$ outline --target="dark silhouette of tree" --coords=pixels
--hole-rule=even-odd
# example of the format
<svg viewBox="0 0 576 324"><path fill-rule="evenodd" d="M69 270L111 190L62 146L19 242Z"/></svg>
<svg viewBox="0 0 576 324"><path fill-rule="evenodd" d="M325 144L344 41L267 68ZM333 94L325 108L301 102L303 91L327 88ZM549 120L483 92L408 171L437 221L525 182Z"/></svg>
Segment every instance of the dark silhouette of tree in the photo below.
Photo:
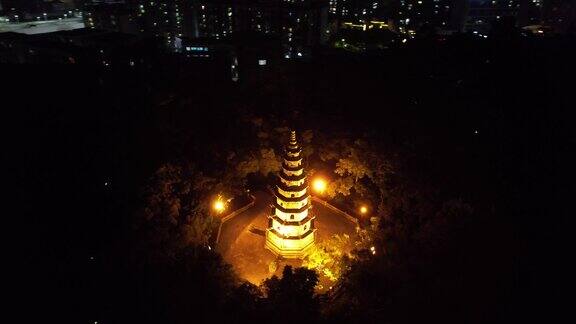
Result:
<svg viewBox="0 0 576 324"><path fill-rule="evenodd" d="M290 266L286 266L283 270L282 279L274 276L264 281L262 286L267 298L263 301L265 312L280 322L291 322L295 319L306 319L306 321L312 321L318 319L319 313L319 300L315 293L314 289L318 282L318 276L315 271L304 268L298 268L294 269ZM277 316L280 314L286 314L282 316Z"/></svg>
<svg viewBox="0 0 576 324"><path fill-rule="evenodd" d="M234 289L228 297L224 307L231 322L240 322L244 323L252 321L264 321L265 317L261 307L263 296L261 289L257 286L247 282L244 282Z"/></svg>
<svg viewBox="0 0 576 324"><path fill-rule="evenodd" d="M210 239L218 223L210 214L209 207L214 193L224 189L215 179L208 177L192 166L183 166L167 164L159 168L152 179L148 189L145 205L137 220L137 229L142 236L141 244L149 250L145 253L150 255L153 250L160 254L170 255L185 247L192 246L206 246L210 243Z"/></svg>
<svg viewBox="0 0 576 324"><path fill-rule="evenodd" d="M238 282L237 278L232 270L231 266L224 263L220 255L203 247L196 246L185 248L177 252L173 256L142 265L138 273L141 278L141 294L148 297L142 300L142 311L153 317L145 319L152 323L156 322L179 323L222 321L228 317L224 310L228 296L233 292Z"/></svg>

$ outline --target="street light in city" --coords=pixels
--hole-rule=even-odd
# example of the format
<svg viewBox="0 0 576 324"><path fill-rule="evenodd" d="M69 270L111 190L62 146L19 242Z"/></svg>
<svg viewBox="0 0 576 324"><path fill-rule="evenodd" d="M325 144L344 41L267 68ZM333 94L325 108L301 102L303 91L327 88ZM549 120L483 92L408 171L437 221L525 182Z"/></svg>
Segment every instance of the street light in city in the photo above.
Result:
<svg viewBox="0 0 576 324"><path fill-rule="evenodd" d="M366 214L368 212L368 208L365 206L361 206L360 209L360 213L362 214Z"/></svg>

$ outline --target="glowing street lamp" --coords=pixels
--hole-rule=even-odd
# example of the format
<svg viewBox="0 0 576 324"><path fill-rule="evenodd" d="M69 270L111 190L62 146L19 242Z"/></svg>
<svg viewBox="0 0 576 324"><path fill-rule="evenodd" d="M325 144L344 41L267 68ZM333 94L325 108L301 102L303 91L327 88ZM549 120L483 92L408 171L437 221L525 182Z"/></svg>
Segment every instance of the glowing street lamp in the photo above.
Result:
<svg viewBox="0 0 576 324"><path fill-rule="evenodd" d="M326 190L327 185L326 181L320 178L318 178L314 180L312 184L313 190L321 194Z"/></svg>
<svg viewBox="0 0 576 324"><path fill-rule="evenodd" d="M220 213L225 209L225 205L223 201L219 199L217 200L213 203L213 207L216 212Z"/></svg>
<svg viewBox="0 0 576 324"><path fill-rule="evenodd" d="M366 214L368 210L369 209L365 206L361 206L360 209L360 213L362 214Z"/></svg>

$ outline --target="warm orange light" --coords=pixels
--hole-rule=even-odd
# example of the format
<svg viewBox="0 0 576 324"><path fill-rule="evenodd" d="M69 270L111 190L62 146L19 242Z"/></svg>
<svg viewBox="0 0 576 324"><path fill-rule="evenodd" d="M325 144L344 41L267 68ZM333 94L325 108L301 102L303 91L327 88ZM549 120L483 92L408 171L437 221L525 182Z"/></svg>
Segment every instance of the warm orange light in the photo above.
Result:
<svg viewBox="0 0 576 324"><path fill-rule="evenodd" d="M218 200L214 202L213 207L217 212L221 212L225 209L225 205L223 201L219 200Z"/></svg>
<svg viewBox="0 0 576 324"><path fill-rule="evenodd" d="M360 212L363 214L367 213L368 210L366 206L362 206L360 209Z"/></svg>
<svg viewBox="0 0 576 324"><path fill-rule="evenodd" d="M323 193L326 189L327 185L326 181L320 178L316 179L315 179L312 184L314 191L318 192L319 193Z"/></svg>

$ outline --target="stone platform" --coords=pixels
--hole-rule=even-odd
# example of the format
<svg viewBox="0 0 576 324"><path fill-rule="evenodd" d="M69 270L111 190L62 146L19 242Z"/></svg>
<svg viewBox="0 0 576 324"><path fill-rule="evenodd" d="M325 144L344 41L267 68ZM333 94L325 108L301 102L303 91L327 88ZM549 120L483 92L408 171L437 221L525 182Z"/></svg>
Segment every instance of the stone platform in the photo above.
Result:
<svg viewBox="0 0 576 324"><path fill-rule="evenodd" d="M241 278L258 285L265 279L275 274L280 275L285 265L291 265L295 267L301 266L302 261L298 259L285 259L279 260L272 252L265 248L265 232L267 225L267 215L270 210L271 195L265 192L255 192L256 201L253 207L249 209L223 224L217 249L223 256L226 262L230 263ZM355 235L355 224L340 214L335 212L319 203L313 203L313 209L316 215L315 225L316 229L316 242L320 242L336 234L344 234Z"/></svg>

